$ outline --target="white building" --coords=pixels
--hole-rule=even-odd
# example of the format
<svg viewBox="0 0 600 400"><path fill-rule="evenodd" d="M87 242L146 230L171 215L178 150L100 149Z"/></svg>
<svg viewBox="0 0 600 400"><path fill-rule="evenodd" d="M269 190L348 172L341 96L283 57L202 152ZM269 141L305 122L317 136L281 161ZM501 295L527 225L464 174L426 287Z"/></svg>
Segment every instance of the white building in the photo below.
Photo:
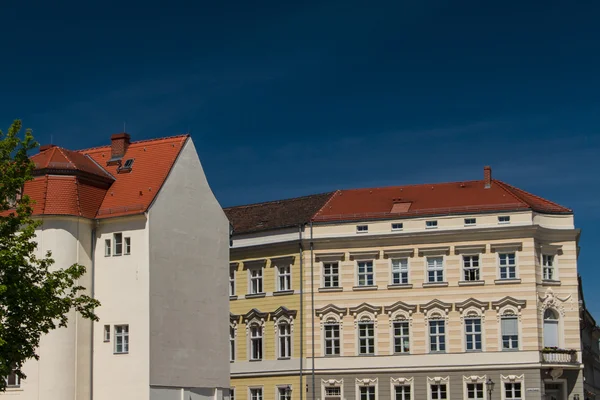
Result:
<svg viewBox="0 0 600 400"><path fill-rule="evenodd" d="M53 146L43 146L32 159L36 164L35 179L25 185L25 192L36 201L34 213L44 221L38 233L40 254L50 250L57 269L78 263L87 267L87 273L80 283L103 305L95 311L101 321L93 323L72 313L68 327L56 330L43 337L39 350L40 361L30 361L23 367L27 378L21 381L11 379L8 391L0 396L31 400L88 400L146 399L157 400L221 399L228 396L229 378L228 339L226 335L229 319L227 268L229 260L229 224L206 179L192 140L188 135L130 143L128 133L111 136L111 145L79 151L71 151Z"/></svg>

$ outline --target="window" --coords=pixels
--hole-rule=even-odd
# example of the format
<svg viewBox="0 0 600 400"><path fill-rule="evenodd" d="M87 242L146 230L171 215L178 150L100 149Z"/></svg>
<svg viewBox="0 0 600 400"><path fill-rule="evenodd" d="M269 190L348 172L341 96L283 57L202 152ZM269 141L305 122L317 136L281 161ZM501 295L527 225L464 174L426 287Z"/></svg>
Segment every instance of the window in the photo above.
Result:
<svg viewBox="0 0 600 400"><path fill-rule="evenodd" d="M358 261L358 286L370 286L374 285L373 261Z"/></svg>
<svg viewBox="0 0 600 400"><path fill-rule="evenodd" d="M325 396L325 400L340 400L341 398L341 387L326 387L324 388Z"/></svg>
<svg viewBox="0 0 600 400"><path fill-rule="evenodd" d="M115 325L114 330L115 328L115 348L114 352L118 354L129 353L129 325Z"/></svg>
<svg viewBox="0 0 600 400"><path fill-rule="evenodd" d="M279 349L279 358L291 358L291 328L289 323L283 322L278 325Z"/></svg>
<svg viewBox="0 0 600 400"><path fill-rule="evenodd" d="M326 288L339 287L339 266L337 262L332 263L323 263L324 277L324 287Z"/></svg>
<svg viewBox="0 0 600 400"><path fill-rule="evenodd" d="M114 256L121 256L123 252L123 237L122 233L116 233L113 235L114 245Z"/></svg>
<svg viewBox="0 0 600 400"><path fill-rule="evenodd" d="M375 354L375 347L374 324L372 321L361 321L358 325L359 349L359 355L370 355Z"/></svg>
<svg viewBox="0 0 600 400"><path fill-rule="evenodd" d="M429 323L430 350L430 352L445 352L446 347L445 344L445 320L430 320Z"/></svg>
<svg viewBox="0 0 600 400"><path fill-rule="evenodd" d="M104 342L110 342L110 325L104 325Z"/></svg>
<svg viewBox="0 0 600 400"><path fill-rule="evenodd" d="M394 353L410 353L410 348L409 325L408 321L397 321L393 323Z"/></svg>
<svg viewBox="0 0 600 400"><path fill-rule="evenodd" d="M543 330L544 343L544 347L559 347L559 334L558 325L559 321L558 316L556 312L550 309L546 309L544 313Z"/></svg>
<svg viewBox="0 0 600 400"><path fill-rule="evenodd" d="M463 263L464 281L479 281L480 277L479 256L477 255L468 255L470 256L465 255L463 258Z"/></svg>
<svg viewBox="0 0 600 400"><path fill-rule="evenodd" d="M324 326L324 340L325 356L340 356L340 328L338 322L327 322Z"/></svg>
<svg viewBox="0 0 600 400"><path fill-rule="evenodd" d="M465 318L465 329L466 351L482 351L482 342L481 319L479 318Z"/></svg>
<svg viewBox="0 0 600 400"><path fill-rule="evenodd" d="M288 264L287 266L278 266L277 268L278 278L277 283L278 281L278 291L284 291L291 290L291 268Z"/></svg>
<svg viewBox="0 0 600 400"><path fill-rule="evenodd" d="M514 382L510 383L505 381L504 385L505 395L505 399L508 400L522 400L521 389L521 382Z"/></svg>
<svg viewBox="0 0 600 400"><path fill-rule="evenodd" d="M392 284L408 284L408 259L405 258L401 259L392 259Z"/></svg>
<svg viewBox="0 0 600 400"><path fill-rule="evenodd" d="M254 268L249 270L250 278L250 294L258 294L263 293L263 272L262 268Z"/></svg>
<svg viewBox="0 0 600 400"><path fill-rule="evenodd" d="M230 388L229 391L229 399L231 400L235 400L235 390L234 388Z"/></svg>
<svg viewBox="0 0 600 400"><path fill-rule="evenodd" d="M367 233L368 231L368 225L357 225L356 229L357 233Z"/></svg>
<svg viewBox="0 0 600 400"><path fill-rule="evenodd" d="M427 281L428 283L443 282L444 280L443 257L427 257L427 268L428 276Z"/></svg>
<svg viewBox="0 0 600 400"><path fill-rule="evenodd" d="M505 253L503 254L499 254L500 274L500 279L516 279L516 262L515 253Z"/></svg>
<svg viewBox="0 0 600 400"><path fill-rule="evenodd" d="M229 337L230 345L230 361L235 361L236 355L235 336L235 328L231 325L229 329L230 339Z"/></svg>
<svg viewBox="0 0 600 400"><path fill-rule="evenodd" d="M124 164L123 169L131 169L134 161L134 159L127 159Z"/></svg>
<svg viewBox="0 0 600 400"><path fill-rule="evenodd" d="M235 270L231 269L230 268L229 281L229 295L231 296L235 296Z"/></svg>
<svg viewBox="0 0 600 400"><path fill-rule="evenodd" d="M411 389L410 385L398 385L400 386L395 386L394 390L395 396L395 400L411 400Z"/></svg>
<svg viewBox="0 0 600 400"><path fill-rule="evenodd" d="M476 400L480 400L484 399L484 387L483 383L467 383L466 388L467 386L467 399L471 400L472 399Z"/></svg>
<svg viewBox="0 0 600 400"><path fill-rule="evenodd" d="M544 255L546 254L542 255L543 277L544 280L553 280L555 279L554 268L554 256L552 255Z"/></svg>
<svg viewBox="0 0 600 400"><path fill-rule="evenodd" d="M446 384L431 384L430 387L431 400L443 400L447 399L447 388Z"/></svg>
<svg viewBox="0 0 600 400"><path fill-rule="evenodd" d="M262 388L251 388L250 391L250 400L263 400L263 392Z"/></svg>
<svg viewBox="0 0 600 400"><path fill-rule="evenodd" d="M20 387L20 377L16 374L17 373L13 370L9 375L4 378L5 380L6 386L9 387L13 388Z"/></svg>
<svg viewBox="0 0 600 400"><path fill-rule="evenodd" d="M403 223L392 223L392 231L399 231L403 230Z"/></svg>
<svg viewBox="0 0 600 400"><path fill-rule="evenodd" d="M278 400L291 400L291 389L288 385L288 387L279 387L278 390Z"/></svg>
<svg viewBox="0 0 600 400"><path fill-rule="evenodd" d="M375 389L377 389L373 386L360 386L360 400L375 400Z"/></svg>
<svg viewBox="0 0 600 400"><path fill-rule="evenodd" d="M126 237L124 238L125 242L125 249L124 254L126 255L130 255L131 253L131 239L130 237Z"/></svg>
<svg viewBox="0 0 600 400"><path fill-rule="evenodd" d="M510 216L498 216L498 223L501 224L506 224L510 223Z"/></svg>
<svg viewBox="0 0 600 400"><path fill-rule="evenodd" d="M105 257L110 257L111 255L111 251L112 247L111 240L109 239L105 239Z"/></svg>
<svg viewBox="0 0 600 400"><path fill-rule="evenodd" d="M464 221L464 225L467 226L475 226L476 224L476 218L465 218Z"/></svg>
<svg viewBox="0 0 600 400"><path fill-rule="evenodd" d="M502 348L502 350L517 350L519 346L518 339L518 320L516 316L510 315L500 317L501 319Z"/></svg>
<svg viewBox="0 0 600 400"><path fill-rule="evenodd" d="M426 221L426 229L434 229L438 227L438 221L436 220L429 220L431 221Z"/></svg>
<svg viewBox="0 0 600 400"><path fill-rule="evenodd" d="M262 331L262 327L257 324L252 324L250 328L250 360L262 360L262 350L263 342Z"/></svg>

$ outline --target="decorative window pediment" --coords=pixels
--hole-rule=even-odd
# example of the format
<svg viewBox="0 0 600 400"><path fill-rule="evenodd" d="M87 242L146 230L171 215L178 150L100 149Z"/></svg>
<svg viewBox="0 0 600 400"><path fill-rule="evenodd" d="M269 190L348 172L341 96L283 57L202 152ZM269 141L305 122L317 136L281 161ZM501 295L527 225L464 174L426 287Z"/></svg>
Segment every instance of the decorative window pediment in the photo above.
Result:
<svg viewBox="0 0 600 400"><path fill-rule="evenodd" d="M240 319L240 315L235 315L237 314L230 313L230 324L233 324L234 326L238 324Z"/></svg>
<svg viewBox="0 0 600 400"><path fill-rule="evenodd" d="M454 248L454 252L456 255L463 254L476 254L485 253L486 251L486 244L474 244L470 245L456 246Z"/></svg>
<svg viewBox="0 0 600 400"><path fill-rule="evenodd" d="M256 260L252 260L246 261L243 263L243 268L247 269L250 268L254 268L265 267L267 259L257 259Z"/></svg>
<svg viewBox="0 0 600 400"><path fill-rule="evenodd" d="M284 306L280 306L277 310L271 313L271 317L276 321L278 319L282 317L285 317L289 319L293 319L297 316L297 311L295 310L290 310Z"/></svg>
<svg viewBox="0 0 600 400"><path fill-rule="evenodd" d="M545 292L544 296L538 296L539 300L538 305L538 309L542 315L548 309L553 309L558 311L562 317L566 313L564 305L571 299L571 306L573 306L572 298L571 294L563 298L556 296L552 288L548 288Z"/></svg>
<svg viewBox="0 0 600 400"><path fill-rule="evenodd" d="M383 254L385 258L393 258L398 257L396 258L405 257L411 257L413 256L415 252L414 248L401 248L399 249L392 249L384 250Z"/></svg>
<svg viewBox="0 0 600 400"><path fill-rule="evenodd" d="M444 246L442 247L433 247L419 248L418 251L419 256L423 256L427 255L431 256L440 255L448 255L450 251L450 247L448 246Z"/></svg>
<svg viewBox="0 0 600 400"><path fill-rule="evenodd" d="M474 375L470 375L472 376L463 376L463 381L466 383L485 383L487 379L487 377L486 375L480 376Z"/></svg>
<svg viewBox="0 0 600 400"><path fill-rule="evenodd" d="M483 312L486 310L490 309L490 305L489 302L483 302L473 298L470 298L462 302L456 303L455 304L455 309L461 313L465 310L469 308L476 308L482 311Z"/></svg>
<svg viewBox="0 0 600 400"><path fill-rule="evenodd" d="M343 261L345 258L345 253L341 252L337 253L319 253L315 254L315 259L317 262L328 261Z"/></svg>
<svg viewBox="0 0 600 400"><path fill-rule="evenodd" d="M356 381L356 385L361 386L376 386L378 382L378 378L373 379L369 378L357 378Z"/></svg>
<svg viewBox="0 0 600 400"><path fill-rule="evenodd" d="M522 249L522 242L512 242L510 243L494 243L490 244L490 248L491 252L502 252L521 251Z"/></svg>
<svg viewBox="0 0 600 400"><path fill-rule="evenodd" d="M323 386L332 387L341 387L343 384L343 379L338 380L332 379L328 379L326 380L322 380L322 384Z"/></svg>
<svg viewBox="0 0 600 400"><path fill-rule="evenodd" d="M445 377L427 377L427 380L428 384L448 384L449 382L449 376Z"/></svg>
<svg viewBox="0 0 600 400"><path fill-rule="evenodd" d="M341 308L336 306L332 304L329 304L319 309L316 309L315 312L316 316L321 318L322 317L327 314L333 313L342 317L348 314L348 309L346 308Z"/></svg>
<svg viewBox="0 0 600 400"><path fill-rule="evenodd" d="M562 245L556 245L540 243L536 246L538 250L538 251L545 254L556 255L561 255L563 254Z"/></svg>
<svg viewBox="0 0 600 400"><path fill-rule="evenodd" d="M408 313L409 315L415 312L418 306L414 305L410 305L401 301L399 301L391 305L384 308L385 312L391 316L391 315L397 311L404 311Z"/></svg>
<svg viewBox="0 0 600 400"><path fill-rule="evenodd" d="M271 267L273 267L279 265L291 265L294 263L295 257L294 255L290 255L286 256L276 257L270 258L271 263Z"/></svg>
<svg viewBox="0 0 600 400"><path fill-rule="evenodd" d="M414 378L408 378L400 377L398 378L392 378L390 379L392 386L410 385L411 384L414 382Z"/></svg>
<svg viewBox="0 0 600 400"><path fill-rule="evenodd" d="M443 302L437 299L435 299L419 307L420 311L424 314L425 318L424 318L426 325L430 319L448 319L448 314L452 309L452 304Z"/></svg>
<svg viewBox="0 0 600 400"><path fill-rule="evenodd" d="M367 303L363 303L358 306L350 308L349 310L352 315L356 317L359 313L360 314L364 312L367 312L376 316L382 312L382 307L380 306L374 306Z"/></svg>
<svg viewBox="0 0 600 400"><path fill-rule="evenodd" d="M507 296L497 301L493 301L492 304L492 308L498 310L506 306L511 306L516 308L520 311L521 309L526 307L526 301L524 300L519 300L509 296Z"/></svg>
<svg viewBox="0 0 600 400"><path fill-rule="evenodd" d="M262 325L264 325L264 323L269 313L265 313L261 312L255 308L251 310L243 316L244 323L249 324L249 323L254 321L258 322Z"/></svg>
<svg viewBox="0 0 600 400"><path fill-rule="evenodd" d="M353 260L370 260L379 259L380 253L381 252L377 250L375 251L368 251L350 252L350 259Z"/></svg>
<svg viewBox="0 0 600 400"><path fill-rule="evenodd" d="M523 381L524 379L524 375L506 375L508 376L501 375L501 381L504 382L512 382Z"/></svg>

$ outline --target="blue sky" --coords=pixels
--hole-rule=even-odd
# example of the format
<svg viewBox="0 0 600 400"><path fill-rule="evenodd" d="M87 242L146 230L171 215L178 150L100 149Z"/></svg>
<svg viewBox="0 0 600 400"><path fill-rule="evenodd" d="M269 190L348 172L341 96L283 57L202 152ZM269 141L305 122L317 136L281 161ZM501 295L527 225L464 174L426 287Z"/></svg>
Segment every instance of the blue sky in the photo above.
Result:
<svg viewBox="0 0 600 400"><path fill-rule="evenodd" d="M0 125L5 130L14 118L21 118L42 143L52 142L73 149L105 144L110 134L122 131L124 122L133 140L191 132L214 192L223 206L283 198L342 188L480 179L484 164L492 165L494 177L573 208L582 233L579 266L585 280L587 306L600 318L600 292L593 292L600 273L594 262L594 248L600 240L600 168L597 161L600 154L600 23L600 1L522 1L518 3L469 1L383 1L369 4L358 1L260 1L198 2L173 0L169 2L127 1L26 1L1 3Z"/></svg>

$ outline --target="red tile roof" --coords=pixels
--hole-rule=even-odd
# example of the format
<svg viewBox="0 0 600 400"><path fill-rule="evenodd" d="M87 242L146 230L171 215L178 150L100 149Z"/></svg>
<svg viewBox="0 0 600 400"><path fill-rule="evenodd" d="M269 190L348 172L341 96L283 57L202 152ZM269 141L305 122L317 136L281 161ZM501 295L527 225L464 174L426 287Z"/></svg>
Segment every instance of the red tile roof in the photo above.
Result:
<svg viewBox="0 0 600 400"><path fill-rule="evenodd" d="M73 151L54 146L44 146L40 153L30 157L36 165L33 181L27 182L23 191L34 200L34 215L70 215L91 218L103 218L141 213L146 211L160 190L189 135L181 135L165 138L139 141L131 143L122 159L123 163L130 158L134 160L131 170L119 169L119 164L107 165L107 161L111 158L111 145L77 151Z"/></svg>

